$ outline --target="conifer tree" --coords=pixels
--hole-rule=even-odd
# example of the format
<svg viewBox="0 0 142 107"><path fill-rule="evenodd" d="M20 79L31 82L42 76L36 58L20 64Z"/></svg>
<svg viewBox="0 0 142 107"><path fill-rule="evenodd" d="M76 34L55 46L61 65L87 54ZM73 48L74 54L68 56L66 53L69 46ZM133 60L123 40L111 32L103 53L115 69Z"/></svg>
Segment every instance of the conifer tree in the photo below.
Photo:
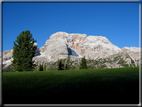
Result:
<svg viewBox="0 0 142 107"><path fill-rule="evenodd" d="M81 69L87 69L88 67L87 66L87 62L85 58L85 56L81 59L80 68Z"/></svg>
<svg viewBox="0 0 142 107"><path fill-rule="evenodd" d="M41 71L43 71L43 64L41 64Z"/></svg>
<svg viewBox="0 0 142 107"><path fill-rule="evenodd" d="M71 69L70 62L71 64L70 57L69 55L67 58L67 68L68 70Z"/></svg>
<svg viewBox="0 0 142 107"><path fill-rule="evenodd" d="M43 64L40 64L39 69L39 71L43 71Z"/></svg>
<svg viewBox="0 0 142 107"><path fill-rule="evenodd" d="M58 70L63 70L64 68L64 64L62 64L62 60L60 60L58 64Z"/></svg>
<svg viewBox="0 0 142 107"><path fill-rule="evenodd" d="M14 67L15 71L31 71L33 70L35 66L34 61L32 61L32 58L35 56L36 52L37 46L33 44L37 41L32 37L32 33L31 35L30 31L26 30L28 31L22 31L19 35L18 37L17 35L17 39L14 43L13 50L13 57L12 66Z"/></svg>

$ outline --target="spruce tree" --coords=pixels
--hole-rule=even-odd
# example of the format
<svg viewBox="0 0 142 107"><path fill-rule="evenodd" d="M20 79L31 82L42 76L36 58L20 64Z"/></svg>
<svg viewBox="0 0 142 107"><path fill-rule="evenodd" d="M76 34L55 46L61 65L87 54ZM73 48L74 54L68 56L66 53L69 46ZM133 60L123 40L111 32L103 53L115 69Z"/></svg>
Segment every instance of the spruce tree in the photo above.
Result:
<svg viewBox="0 0 142 107"><path fill-rule="evenodd" d="M32 61L32 58L35 56L36 52L37 46L33 44L37 41L32 37L32 33L31 35L30 31L26 30L28 31L22 31L19 35L18 37L17 35L17 39L14 43L13 50L13 57L12 66L14 67L15 71L31 71L33 70L35 66L34 61Z"/></svg>
<svg viewBox="0 0 142 107"><path fill-rule="evenodd" d="M70 62L71 64L70 57L69 55L67 58L67 68L68 70L71 69Z"/></svg>
<svg viewBox="0 0 142 107"><path fill-rule="evenodd" d="M62 64L62 60L59 60L58 66L58 70L64 70L64 64Z"/></svg>
<svg viewBox="0 0 142 107"><path fill-rule="evenodd" d="M85 56L81 59L80 68L81 69L87 69L88 67L87 66L87 62L85 58Z"/></svg>
<svg viewBox="0 0 142 107"><path fill-rule="evenodd" d="M39 71L43 71L43 64L40 64L39 67Z"/></svg>
<svg viewBox="0 0 142 107"><path fill-rule="evenodd" d="M41 71L43 71L43 64L41 64Z"/></svg>

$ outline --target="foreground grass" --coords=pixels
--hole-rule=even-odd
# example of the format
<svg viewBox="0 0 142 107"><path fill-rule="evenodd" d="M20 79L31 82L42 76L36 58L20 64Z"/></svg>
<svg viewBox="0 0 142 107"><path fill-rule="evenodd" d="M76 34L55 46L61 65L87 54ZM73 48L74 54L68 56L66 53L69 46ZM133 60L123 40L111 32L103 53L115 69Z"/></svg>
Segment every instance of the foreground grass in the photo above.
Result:
<svg viewBox="0 0 142 107"><path fill-rule="evenodd" d="M60 104L109 104L107 103L114 104L138 104L139 102L139 69L140 68L137 67L133 68L126 68L104 69L98 69L76 70L70 70L54 71L50 71L20 72L3 72L3 83L2 87L3 101L4 104L19 104L17 103L26 104Z"/></svg>

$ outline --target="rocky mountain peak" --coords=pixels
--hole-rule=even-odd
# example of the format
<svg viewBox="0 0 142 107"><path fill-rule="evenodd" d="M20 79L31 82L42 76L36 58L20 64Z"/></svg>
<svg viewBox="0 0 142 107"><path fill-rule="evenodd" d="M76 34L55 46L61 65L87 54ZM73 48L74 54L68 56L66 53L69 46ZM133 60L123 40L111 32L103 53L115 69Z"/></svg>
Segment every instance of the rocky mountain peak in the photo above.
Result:
<svg viewBox="0 0 142 107"><path fill-rule="evenodd" d="M69 34L65 32L57 32L53 34L50 36L50 39L63 38L67 36Z"/></svg>

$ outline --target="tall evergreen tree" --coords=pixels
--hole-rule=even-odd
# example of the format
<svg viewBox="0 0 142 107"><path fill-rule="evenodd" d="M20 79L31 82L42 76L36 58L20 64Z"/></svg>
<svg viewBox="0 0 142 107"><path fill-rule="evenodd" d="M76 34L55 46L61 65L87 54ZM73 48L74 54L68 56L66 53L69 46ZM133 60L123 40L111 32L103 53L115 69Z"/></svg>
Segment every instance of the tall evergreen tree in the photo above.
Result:
<svg viewBox="0 0 142 107"><path fill-rule="evenodd" d="M12 64L16 72L17 71L31 71L33 70L35 66L34 61L32 61L32 58L35 56L36 52L37 46L33 44L37 41L32 37L32 33L31 35L30 31L26 30L28 31L22 31L19 35L18 37L17 35L17 39L14 43L13 50L13 59Z"/></svg>
<svg viewBox="0 0 142 107"><path fill-rule="evenodd" d="M85 58L85 56L81 59L80 68L81 69L87 69L88 67L87 66L87 62Z"/></svg>
<svg viewBox="0 0 142 107"><path fill-rule="evenodd" d="M71 61L70 60L70 56L68 56L67 59L67 68L68 70L71 69L71 64L70 66Z"/></svg>
<svg viewBox="0 0 142 107"><path fill-rule="evenodd" d="M64 70L64 64L62 64L62 60L59 60L58 66L58 70Z"/></svg>

